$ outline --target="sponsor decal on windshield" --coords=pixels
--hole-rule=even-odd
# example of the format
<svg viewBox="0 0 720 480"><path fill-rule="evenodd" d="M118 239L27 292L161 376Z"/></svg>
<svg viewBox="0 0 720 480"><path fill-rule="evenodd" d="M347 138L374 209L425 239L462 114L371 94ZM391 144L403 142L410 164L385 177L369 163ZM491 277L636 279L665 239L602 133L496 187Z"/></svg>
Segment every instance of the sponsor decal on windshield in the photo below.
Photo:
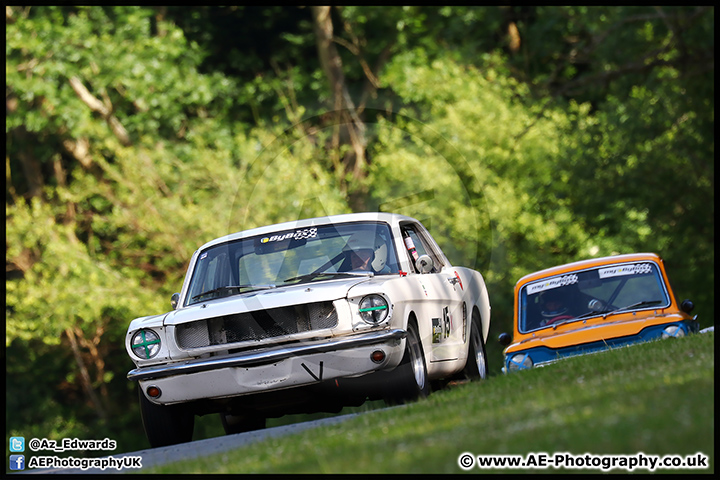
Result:
<svg viewBox="0 0 720 480"><path fill-rule="evenodd" d="M260 240L262 244L290 239L299 240L304 239L313 238L317 236L317 228L310 228L308 229L298 230L294 232L290 232L285 234L275 235L269 237L265 237Z"/></svg>
<svg viewBox="0 0 720 480"><path fill-rule="evenodd" d="M633 264L614 266L597 270L600 278L606 278L618 276L647 274L652 272L652 266L648 263L643 263L641 264Z"/></svg>
<svg viewBox="0 0 720 480"><path fill-rule="evenodd" d="M539 293L543 291L568 285L574 284L578 282L578 278L577 274L570 274L565 276L544 280L527 286L527 291L528 295Z"/></svg>

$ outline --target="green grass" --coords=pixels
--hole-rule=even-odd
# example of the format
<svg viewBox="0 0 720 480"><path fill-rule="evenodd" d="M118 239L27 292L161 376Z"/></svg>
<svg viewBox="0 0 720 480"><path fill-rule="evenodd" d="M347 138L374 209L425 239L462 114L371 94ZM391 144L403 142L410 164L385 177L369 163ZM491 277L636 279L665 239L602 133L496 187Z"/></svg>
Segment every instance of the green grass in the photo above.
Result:
<svg viewBox="0 0 720 480"><path fill-rule="evenodd" d="M690 455L700 452L709 457L709 468L704 470L669 470L680 473L710 473L714 471L714 333L658 341L586 356L571 358L546 367L505 376L494 376L484 382L466 384L436 392L424 400L394 409L372 411L339 424L310 430L209 457L188 460L142 471L164 473L460 473L458 458L464 451L476 455L545 453L602 454ZM508 473L517 473L523 470L498 470ZM471 473L491 472L474 468ZM553 468L534 472L557 472ZM600 470L572 470L595 473Z"/></svg>

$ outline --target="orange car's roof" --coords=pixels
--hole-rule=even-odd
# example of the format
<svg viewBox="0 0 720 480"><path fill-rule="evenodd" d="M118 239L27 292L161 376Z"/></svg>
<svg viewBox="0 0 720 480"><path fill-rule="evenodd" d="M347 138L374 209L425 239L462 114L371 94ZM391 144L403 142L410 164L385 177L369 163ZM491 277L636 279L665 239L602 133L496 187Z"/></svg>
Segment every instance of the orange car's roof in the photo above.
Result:
<svg viewBox="0 0 720 480"><path fill-rule="evenodd" d="M566 272L584 269L602 265L636 261L651 260L662 263L661 259L657 254L651 253L635 253L633 254L625 254L589 259L552 267L523 276L516 284L516 290L526 283L538 279L561 274Z"/></svg>

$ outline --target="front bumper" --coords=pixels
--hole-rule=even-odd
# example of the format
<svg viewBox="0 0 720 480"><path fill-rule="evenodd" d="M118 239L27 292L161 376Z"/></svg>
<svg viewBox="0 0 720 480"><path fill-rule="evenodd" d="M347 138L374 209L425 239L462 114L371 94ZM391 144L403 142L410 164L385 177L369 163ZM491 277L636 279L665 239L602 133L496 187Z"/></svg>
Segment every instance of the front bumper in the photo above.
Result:
<svg viewBox="0 0 720 480"><path fill-rule="evenodd" d="M170 404L208 398L220 398L305 385L335 378L356 376L396 365L402 357L401 341L406 335L406 330L392 329L321 340L203 359L190 360L185 362L133 369L127 374L128 379L138 381L143 392L150 386L158 387L162 393L159 398L147 398L154 403ZM378 364L370 360L370 354L377 349L384 349L386 356L384 361Z"/></svg>
<svg viewBox="0 0 720 480"><path fill-rule="evenodd" d="M645 328L636 334L599 340L555 349L542 346L534 347L524 350L513 351L505 355L505 364L501 371L508 373L513 362L512 358L520 354L531 358L533 368L551 364L563 358L600 352L611 349L662 338L664 329L671 326L678 326L679 337L699 332L699 323L694 319L655 325ZM516 364L519 370L524 370L528 368Z"/></svg>

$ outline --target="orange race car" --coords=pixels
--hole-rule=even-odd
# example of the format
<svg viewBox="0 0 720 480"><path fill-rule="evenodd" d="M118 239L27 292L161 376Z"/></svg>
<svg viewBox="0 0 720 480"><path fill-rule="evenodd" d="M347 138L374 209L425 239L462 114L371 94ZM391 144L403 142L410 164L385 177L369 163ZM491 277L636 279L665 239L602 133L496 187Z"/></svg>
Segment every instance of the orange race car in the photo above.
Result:
<svg viewBox="0 0 720 480"><path fill-rule="evenodd" d="M545 365L564 357L590 353L653 339L682 336L699 330L697 316L689 316L694 306L688 299L678 304L671 289L662 259L654 253L638 253L591 259L554 267L527 275L520 279L515 286L514 319L514 330L512 339L506 332L500 335L499 340L505 347L504 373Z"/></svg>

